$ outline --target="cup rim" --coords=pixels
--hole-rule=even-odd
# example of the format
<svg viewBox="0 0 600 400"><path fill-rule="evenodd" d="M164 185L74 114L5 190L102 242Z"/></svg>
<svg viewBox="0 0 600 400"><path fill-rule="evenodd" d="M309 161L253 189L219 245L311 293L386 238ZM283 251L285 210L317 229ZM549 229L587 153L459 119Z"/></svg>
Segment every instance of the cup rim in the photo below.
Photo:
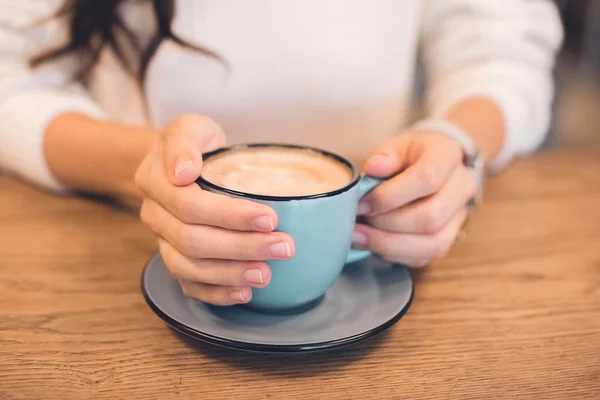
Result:
<svg viewBox="0 0 600 400"><path fill-rule="evenodd" d="M199 185L204 185L208 187L230 195L257 200L276 201L310 200L331 197L344 193L356 186L360 179L360 172L354 164L345 158L334 153L325 150L310 146L280 143L248 143L244 144L238 144L217 149L203 154L203 160L205 161L212 157L225 152L244 149L263 148L280 148L300 150L307 150L319 153L327 157L344 164L352 171L352 178L350 182L341 188L332 191L310 195L296 196L284 196L264 195L249 193L230 189L214 184L201 176L195 181Z"/></svg>

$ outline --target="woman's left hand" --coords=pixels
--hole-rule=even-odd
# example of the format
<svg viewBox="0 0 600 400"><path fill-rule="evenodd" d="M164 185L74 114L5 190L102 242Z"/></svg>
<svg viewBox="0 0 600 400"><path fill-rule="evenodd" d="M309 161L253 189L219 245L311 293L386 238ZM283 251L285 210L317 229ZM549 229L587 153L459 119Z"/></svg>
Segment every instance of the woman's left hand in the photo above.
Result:
<svg viewBox="0 0 600 400"><path fill-rule="evenodd" d="M353 244L354 248L368 249L389 261L416 267L427 265L431 259L443 257L453 244L468 214L467 205L476 192L476 179L473 170L463 165L463 151L458 142L440 133L426 131L401 135L377 147L365 164L365 173L377 177L393 177L379 186L360 202L359 213L366 216L368 224L357 224Z"/></svg>

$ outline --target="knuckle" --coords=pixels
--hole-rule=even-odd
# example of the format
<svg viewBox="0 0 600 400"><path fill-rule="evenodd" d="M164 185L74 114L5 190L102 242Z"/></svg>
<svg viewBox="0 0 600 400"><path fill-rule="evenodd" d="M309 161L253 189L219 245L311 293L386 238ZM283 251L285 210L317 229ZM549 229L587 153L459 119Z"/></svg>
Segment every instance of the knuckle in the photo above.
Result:
<svg viewBox="0 0 600 400"><path fill-rule="evenodd" d="M188 113L190 114L184 114L178 117L171 122L167 130L167 135L172 135L187 131L208 133L210 135L219 143L223 141L225 136L222 127L215 121L203 115Z"/></svg>
<svg viewBox="0 0 600 400"><path fill-rule="evenodd" d="M145 224L148 225L148 219L147 204L146 200L144 200L141 207L140 206L139 216L140 220Z"/></svg>
<svg viewBox="0 0 600 400"><path fill-rule="evenodd" d="M194 203L186 196L178 196L173 200L174 206L174 211L181 221L190 223L193 222L195 216L194 207Z"/></svg>
<svg viewBox="0 0 600 400"><path fill-rule="evenodd" d="M147 199L145 199L142 204L139 214L140 220L146 225L153 229L154 229L153 225L152 214L149 210L149 204Z"/></svg>
<svg viewBox="0 0 600 400"><path fill-rule="evenodd" d="M137 169L134 176L134 181L137 187L141 189L143 189L144 181L144 166L142 163Z"/></svg>
<svg viewBox="0 0 600 400"><path fill-rule="evenodd" d="M196 244L195 236L194 236L192 228L182 223L175 229L174 238L176 247L180 249L183 254L190 256L193 254L196 248L195 244Z"/></svg>
<svg viewBox="0 0 600 400"><path fill-rule="evenodd" d="M422 224L423 228L426 233L435 233L439 231L443 226L444 222L444 212L445 214L444 206L438 203L430 202L427 206L423 207L422 212Z"/></svg>
<svg viewBox="0 0 600 400"><path fill-rule="evenodd" d="M181 116L184 120L183 122L192 126L202 126L206 131L217 135L224 134L222 127L219 123L212 119L206 116L197 114L186 114Z"/></svg>
<svg viewBox="0 0 600 400"><path fill-rule="evenodd" d="M235 259L240 260L247 260L251 259L256 258L257 250L258 246L252 241L242 239L237 242L235 246L234 255Z"/></svg>
<svg viewBox="0 0 600 400"><path fill-rule="evenodd" d="M394 224L395 221L387 216L376 215L374 216L370 216L366 217L366 221L368 225L372 227L381 229L385 229L391 225L395 225ZM393 230L393 227L392 229L389 230Z"/></svg>
<svg viewBox="0 0 600 400"><path fill-rule="evenodd" d="M185 274L185 268L183 264L182 260L175 256L172 251L162 248L161 252L164 262L171 275L176 278L183 278Z"/></svg>
<svg viewBox="0 0 600 400"><path fill-rule="evenodd" d="M203 218L208 224L231 230L242 230L247 226L241 223L240 223L248 208L245 203L239 202L235 199L223 195L203 192L203 195L207 194L199 204L201 203L203 213Z"/></svg>
<svg viewBox="0 0 600 400"><path fill-rule="evenodd" d="M191 128L195 126L204 125L209 119L206 117L196 114L189 113L185 114L179 116L172 121L170 127L175 130L186 130Z"/></svg>
<svg viewBox="0 0 600 400"><path fill-rule="evenodd" d="M431 256L437 258L441 258L443 257L447 254L449 250L451 245L451 241L447 240L448 239L438 237L433 240L431 248Z"/></svg>
<svg viewBox="0 0 600 400"><path fill-rule="evenodd" d="M183 266L179 261L175 260L172 258L167 258L164 253L163 255L163 259L167 268L172 276L176 278L180 278L184 277L184 270Z"/></svg>
<svg viewBox="0 0 600 400"><path fill-rule="evenodd" d="M222 301L219 303L219 296L216 295L216 288L207 287L202 284L191 283L183 282L181 286L183 294L187 297L204 302L216 305L224 305Z"/></svg>
<svg viewBox="0 0 600 400"><path fill-rule="evenodd" d="M238 228L239 222L238 224L238 219L239 219L235 212L234 212L228 211L230 212L225 212L221 219L221 224L223 228L229 229L233 230Z"/></svg>
<svg viewBox="0 0 600 400"><path fill-rule="evenodd" d="M209 287L211 288L206 288L203 294L203 301L215 305L226 305L231 304L224 297L222 287Z"/></svg>
<svg viewBox="0 0 600 400"><path fill-rule="evenodd" d="M220 268L218 268L217 278L222 285L229 285L233 286L238 285L244 285L243 274L243 270L240 268L235 268L231 266L223 266Z"/></svg>
<svg viewBox="0 0 600 400"><path fill-rule="evenodd" d="M377 252L381 255L385 257L392 257L396 256L397 248L396 243L390 238L386 236L383 237L373 238L372 245L377 248Z"/></svg>
<svg viewBox="0 0 600 400"><path fill-rule="evenodd" d="M144 184L152 179L149 179L152 174L157 158L157 154L159 154L157 145L156 145L150 149L136 169L134 176L136 183Z"/></svg>
<svg viewBox="0 0 600 400"><path fill-rule="evenodd" d="M195 297L196 293L196 291L192 285L192 284L185 282L180 282L180 286L183 293L186 297Z"/></svg>
<svg viewBox="0 0 600 400"><path fill-rule="evenodd" d="M235 243L234 255L236 260L248 260L261 261L267 258L266 254L268 253L268 246L273 243L282 242L290 242L289 236L283 233L278 232L269 234L261 233L252 233L241 235Z"/></svg>
<svg viewBox="0 0 600 400"><path fill-rule="evenodd" d="M379 209L385 208L386 201L390 196L390 191L389 186L384 184L374 190L369 194L369 198L370 202L374 205L374 208Z"/></svg>
<svg viewBox="0 0 600 400"><path fill-rule="evenodd" d="M153 180L150 177L150 172L148 164L147 166L147 161L143 161L141 165L136 169L134 176L134 182L137 188L141 190L142 192L147 194L151 192L152 184Z"/></svg>
<svg viewBox="0 0 600 400"><path fill-rule="evenodd" d="M423 164L417 173L417 178L420 183L425 190L430 191L434 191L440 187L442 178L442 174L438 167L433 164Z"/></svg>

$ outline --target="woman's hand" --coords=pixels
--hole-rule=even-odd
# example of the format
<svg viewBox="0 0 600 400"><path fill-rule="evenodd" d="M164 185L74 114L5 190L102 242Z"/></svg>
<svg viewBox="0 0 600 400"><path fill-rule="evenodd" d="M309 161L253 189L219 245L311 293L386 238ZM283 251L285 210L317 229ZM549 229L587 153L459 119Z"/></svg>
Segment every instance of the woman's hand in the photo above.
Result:
<svg viewBox="0 0 600 400"><path fill-rule="evenodd" d="M252 296L252 287L260 288L269 285L272 273L264 260L283 260L291 258L294 253L294 242L286 233L273 232L278 222L276 213L268 206L249 201L232 198L202 190L194 181L200 176L202 165L202 154L225 145L225 135L219 126L208 118L188 114L173 121L160 136L153 149L143 161L136 174L136 183L145 195L140 215L142 221L157 233L160 251L171 274L178 279L185 295L216 305L229 305L248 302Z"/></svg>
<svg viewBox="0 0 600 400"><path fill-rule="evenodd" d="M476 193L476 180L474 172L463 164L463 151L459 144L443 134L434 132L416 132L400 136L377 147L365 164L365 173L378 177L395 176L376 188L361 201L359 212L367 217L368 225L358 224L355 230L354 247L368 249L390 261L416 267L425 266L431 259L443 257L451 247L467 216L467 203Z"/></svg>

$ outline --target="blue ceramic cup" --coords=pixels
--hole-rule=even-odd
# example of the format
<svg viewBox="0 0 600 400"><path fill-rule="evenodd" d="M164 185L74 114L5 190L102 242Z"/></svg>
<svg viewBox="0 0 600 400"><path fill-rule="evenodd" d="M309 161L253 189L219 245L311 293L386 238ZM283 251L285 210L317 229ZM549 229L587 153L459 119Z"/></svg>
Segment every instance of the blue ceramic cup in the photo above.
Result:
<svg viewBox="0 0 600 400"><path fill-rule="evenodd" d="M342 163L352 171L352 179L347 185L331 192L313 195L292 197L259 195L240 192L220 187L200 177L197 182L203 189L233 197L246 199L265 204L273 208L278 216L277 230L289 234L294 241L296 249L294 257L286 261L267 261L273 273L271 281L267 288L253 289L252 299L248 306L261 311L270 312L288 311L311 304L323 296L338 278L345 264L357 261L369 255L369 251L351 249L351 242L360 198L375 187L381 181L374 178L362 176L356 166L349 161L335 154L318 149L303 146L274 144L251 144L222 148L203 155L205 161L224 152L263 148L274 148L303 150L320 153L335 162Z"/></svg>

